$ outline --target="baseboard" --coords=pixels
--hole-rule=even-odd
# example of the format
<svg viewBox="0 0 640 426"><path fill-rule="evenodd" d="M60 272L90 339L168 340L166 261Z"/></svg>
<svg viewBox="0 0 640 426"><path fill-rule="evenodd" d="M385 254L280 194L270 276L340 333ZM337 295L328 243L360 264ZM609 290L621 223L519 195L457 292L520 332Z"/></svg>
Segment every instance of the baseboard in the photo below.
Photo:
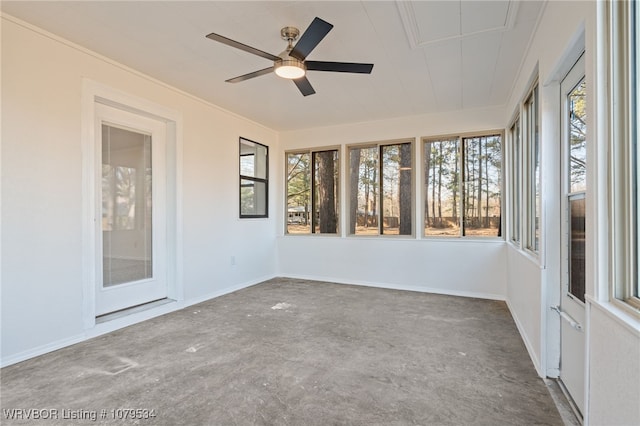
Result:
<svg viewBox="0 0 640 426"><path fill-rule="evenodd" d="M270 275L229 287L194 298L188 300L178 301L173 301L154 308L98 324L82 333L74 336L62 339L5 357L0 360L0 368L2 368L48 353L112 332L119 329L192 306L260 283L276 277L276 275Z"/></svg>
<svg viewBox="0 0 640 426"><path fill-rule="evenodd" d="M75 336L63 339L43 345L15 354L5 357L0 360L0 367L2 368L48 353L79 343L87 339L84 333Z"/></svg>
<svg viewBox="0 0 640 426"><path fill-rule="evenodd" d="M272 274L270 275L264 276L257 279L246 282L229 287L213 292L194 298L188 300L183 302L182 308L191 306L228 294L256 285L274 278L280 276L276 274Z"/></svg>
<svg viewBox="0 0 640 426"><path fill-rule="evenodd" d="M524 343L531 360L532 360L535 369L539 377L546 378L546 373L542 371L542 366L533 348L533 346L529 340L525 332L521 322L518 318L511 306L507 298L505 301L520 335Z"/></svg>
<svg viewBox="0 0 640 426"><path fill-rule="evenodd" d="M505 301L504 295L487 293L464 291L451 290L447 289L408 285L380 282L375 282L356 280L349 280L333 277L327 277L310 275L280 274L279 276L285 278L308 280L334 283L370 287L398 290L410 291L435 294L485 299L494 300Z"/></svg>

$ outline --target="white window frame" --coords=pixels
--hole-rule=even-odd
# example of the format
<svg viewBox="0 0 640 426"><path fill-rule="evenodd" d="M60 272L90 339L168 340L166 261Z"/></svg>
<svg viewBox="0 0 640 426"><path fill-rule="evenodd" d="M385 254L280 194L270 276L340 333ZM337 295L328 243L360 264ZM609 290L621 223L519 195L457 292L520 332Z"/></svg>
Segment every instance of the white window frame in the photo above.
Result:
<svg viewBox="0 0 640 426"><path fill-rule="evenodd" d="M347 209L344 220L346 233L347 236L357 238L415 238L416 232L416 217L415 208L417 200L415 195L416 175L416 165L417 155L415 138L405 138L382 141L361 143L346 145L346 152L345 163L347 169L345 182L346 192L346 203ZM378 232L374 235L365 235L350 232L351 214L351 172L350 168L351 150L356 149L376 148L380 155L383 147L388 146L406 144L407 142L411 147L411 200L412 204L411 209L411 234L404 235L386 234L382 232L383 223L384 219L381 200L382 194L382 182L383 176L379 173L378 180L379 188L377 193L379 210L377 213L378 217ZM378 170L381 166L381 159L378 157Z"/></svg>
<svg viewBox="0 0 640 426"><path fill-rule="evenodd" d="M522 122L519 107L517 112L509 127L509 144L508 155L509 175L508 196L510 212L509 217L509 241L513 244L520 248L522 243L522 218L523 214L522 203L522 181L523 177L522 170L522 158L523 154L522 137ZM517 144L519 150L515 150Z"/></svg>
<svg viewBox="0 0 640 426"><path fill-rule="evenodd" d="M522 197L521 212L523 219L524 229L521 228L521 234L522 246L529 252L537 257L540 252L542 223L541 200L541 182L540 177L541 173L540 132L540 114L538 81L536 79L527 93L522 104L522 108L521 135L522 175L521 183L522 187L521 191ZM536 242L536 229L540 231ZM539 221L536 228L536 216ZM538 170L538 176L535 175ZM529 106L533 103L533 107ZM536 134L538 139L536 142Z"/></svg>
<svg viewBox="0 0 640 426"><path fill-rule="evenodd" d="M639 160L638 153L638 84L637 79L638 67L638 6L633 2L623 2L613 1L602 4L607 31L603 34L604 48L609 50L606 54L606 66L608 73L606 78L608 106L609 174L608 184L609 200L607 211L610 218L608 231L608 243L610 248L608 253L609 299L613 304L640 317L640 300L638 293L638 218L640 214L637 197Z"/></svg>
<svg viewBox="0 0 640 426"><path fill-rule="evenodd" d="M458 201L458 209L460 213L460 234L456 236L447 236L425 235L425 219L424 204L426 197L425 193L426 189L425 172L423 169L420 177L421 181L421 192L422 196L420 201L421 211L421 237L425 239L460 239L458 238L473 240L505 240L505 231L506 227L504 221L506 208L505 203L505 169L506 171L505 163L506 155L505 130L492 130L459 134L454 134L435 136L428 136L420 138L421 148L420 162L424 164L427 153L424 147L425 143L457 139L458 147L459 177L460 198ZM464 179L462 171L465 165L465 159L463 153L463 140L478 137L478 138L490 136L499 136L501 145L501 166L500 205L501 223L499 232L499 236L480 236L464 235L465 231L464 226L464 204L463 195Z"/></svg>
<svg viewBox="0 0 640 426"><path fill-rule="evenodd" d="M341 146L331 146L310 148L294 149L285 151L284 162L285 166L284 173L285 178L284 183L284 235L295 236L326 236L330 237L341 236L342 230L342 200L341 196L342 178L342 151ZM309 214L313 216L314 204L314 177L315 173L314 166L314 162L315 154L319 152L325 152L328 151L336 151L338 158L337 164L338 182L335 196L338 206L336 210L337 218L336 233L327 233L315 232L313 224L313 218L310 218L310 231L305 233L289 233L288 228L289 213L288 210L288 183L287 179L288 169L288 155L308 154L310 163L310 174L309 178L310 192L310 209Z"/></svg>

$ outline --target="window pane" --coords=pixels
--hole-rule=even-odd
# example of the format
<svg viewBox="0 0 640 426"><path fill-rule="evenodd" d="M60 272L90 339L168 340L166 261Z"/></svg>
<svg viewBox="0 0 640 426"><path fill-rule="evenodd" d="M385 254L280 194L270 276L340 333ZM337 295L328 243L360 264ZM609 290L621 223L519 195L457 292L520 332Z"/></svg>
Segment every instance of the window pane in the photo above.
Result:
<svg viewBox="0 0 640 426"><path fill-rule="evenodd" d="M586 104L585 93L586 85L584 79L568 94L570 133L570 156L569 160L570 180L570 192L586 191Z"/></svg>
<svg viewBox="0 0 640 426"><path fill-rule="evenodd" d="M464 163L464 235L471 236L500 236L501 222L501 191L501 136L496 135L492 136L474 137L463 139Z"/></svg>
<svg viewBox="0 0 640 426"><path fill-rule="evenodd" d="M533 250L539 252L541 217L541 190L540 167L540 151L539 128L538 99L538 88L537 85L534 89L533 96L534 100L532 108L533 124L533 153L532 157L534 162L534 200L534 241Z"/></svg>
<svg viewBox="0 0 640 426"><path fill-rule="evenodd" d="M458 137L448 140L424 142L425 160L425 219L424 230L425 236L460 236L460 224L459 205L460 201L459 178L459 168Z"/></svg>
<svg viewBox="0 0 640 426"><path fill-rule="evenodd" d="M250 176L252 177L256 174L254 173L255 167L255 154L241 154L240 159L240 174L244 176Z"/></svg>
<svg viewBox="0 0 640 426"><path fill-rule="evenodd" d="M634 190L632 191L635 197L632 201L635 205L634 213L635 217L636 233L634 243L636 252L636 258L635 273L630 291L630 295L636 298L640 298L640 283L638 274L638 270L640 266L640 197L638 197L638 190L640 187L640 133L638 124L640 121L640 9L636 1L631 4L633 20L633 30L635 37L632 42L634 55L631 61L632 65L632 79L635 90L632 102L635 121L633 128L633 147L635 151L634 165L635 169Z"/></svg>
<svg viewBox="0 0 640 426"><path fill-rule="evenodd" d="M339 167L337 150L313 152L314 166L314 195L313 200L314 206L313 211L315 212L313 220L315 233L337 233L338 229L338 177Z"/></svg>
<svg viewBox="0 0 640 426"><path fill-rule="evenodd" d="M241 210L243 215L250 215L259 216L266 215L266 195L267 191L265 182L246 179L241 179Z"/></svg>
<svg viewBox="0 0 640 426"><path fill-rule="evenodd" d="M304 233L310 233L311 228L310 219L311 186L310 179L310 157L309 153L294 153L287 155L287 233L297 234Z"/></svg>
<svg viewBox="0 0 640 426"><path fill-rule="evenodd" d="M526 165L525 173L526 173L525 205L527 221L526 232L526 248L538 253L539 248L541 207L540 176L539 122L538 113L538 88L536 86L527 100L525 101L526 125L525 133Z"/></svg>
<svg viewBox="0 0 640 426"><path fill-rule="evenodd" d="M350 148L350 233L355 234L378 234L378 194L379 180L378 147L359 148Z"/></svg>
<svg viewBox="0 0 640 426"><path fill-rule="evenodd" d="M404 235L412 235L412 188L411 181L412 159L411 143L402 144L382 146L382 180L383 186L382 191L383 230L383 234Z"/></svg>
<svg viewBox="0 0 640 426"><path fill-rule="evenodd" d="M114 166L107 164L102 164L102 204L103 230L113 231L114 230L131 230L135 229L136 189L136 168L121 166Z"/></svg>
<svg viewBox="0 0 640 426"><path fill-rule="evenodd" d="M518 117L510 130L512 143L511 174L511 203L512 208L511 225L511 237L513 241L520 242L521 210L520 198L521 178L521 158L522 154L521 150L520 127L520 120Z"/></svg>
<svg viewBox="0 0 640 426"><path fill-rule="evenodd" d="M240 218L263 217L268 217L268 147L246 139L240 138L239 153L240 179Z"/></svg>
<svg viewBox="0 0 640 426"><path fill-rule="evenodd" d="M152 277L152 177L151 154L151 136L106 125L102 125L102 191L101 195L103 242L103 286L106 287Z"/></svg>
<svg viewBox="0 0 640 426"><path fill-rule="evenodd" d="M570 244L569 285L569 292L581 301L585 302L585 273L586 269L585 264L585 196L572 196L569 201L570 213L570 236L571 240Z"/></svg>
<svg viewBox="0 0 640 426"><path fill-rule="evenodd" d="M253 177L263 179L267 179L267 147L263 145L250 141L244 139L240 139L240 175L247 177Z"/></svg>

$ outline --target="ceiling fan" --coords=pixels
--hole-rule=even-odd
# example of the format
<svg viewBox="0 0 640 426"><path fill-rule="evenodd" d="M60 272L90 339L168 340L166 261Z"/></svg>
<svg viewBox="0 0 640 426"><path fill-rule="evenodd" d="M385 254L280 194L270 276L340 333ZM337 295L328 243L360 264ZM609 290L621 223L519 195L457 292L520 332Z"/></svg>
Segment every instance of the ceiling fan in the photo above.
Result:
<svg viewBox="0 0 640 426"><path fill-rule="evenodd" d="M300 33L296 27L285 27L280 30L281 37L288 42L287 48L277 56L214 33L208 34L207 38L239 49L273 61L273 66L226 80L230 83L236 83L274 72L280 77L292 80L304 96L313 95L315 91L306 77L306 71L322 71L371 74L373 64L343 62L311 61L305 59L334 26L316 16L295 45L294 44Z"/></svg>

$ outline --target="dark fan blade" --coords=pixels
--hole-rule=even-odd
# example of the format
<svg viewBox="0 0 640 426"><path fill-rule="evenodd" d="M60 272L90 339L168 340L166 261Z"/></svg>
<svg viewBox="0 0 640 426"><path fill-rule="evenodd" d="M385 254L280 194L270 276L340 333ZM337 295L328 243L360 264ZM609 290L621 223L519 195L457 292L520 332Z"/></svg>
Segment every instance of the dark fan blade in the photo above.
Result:
<svg viewBox="0 0 640 426"><path fill-rule="evenodd" d="M270 73L273 71L274 67L273 66L271 67L256 71L243 75L233 78L226 80L226 82L232 83L236 83L260 76Z"/></svg>
<svg viewBox="0 0 640 426"><path fill-rule="evenodd" d="M339 72L354 73L361 73L370 74L374 64L356 63L337 62L315 61L305 61L306 70L321 71Z"/></svg>
<svg viewBox="0 0 640 426"><path fill-rule="evenodd" d="M294 47L289 55L299 60L304 60L310 53L314 49L333 27L333 25L317 17L316 16Z"/></svg>
<svg viewBox="0 0 640 426"><path fill-rule="evenodd" d="M306 96L311 95L316 93L315 91L306 77L307 76L303 76L303 77L296 79L293 80L293 81L303 95Z"/></svg>
<svg viewBox="0 0 640 426"><path fill-rule="evenodd" d="M220 42L229 46L237 48L246 52L254 54L270 60L275 61L280 60L279 57L263 51L241 43L236 41L214 33L207 35L206 37L212 40Z"/></svg>

